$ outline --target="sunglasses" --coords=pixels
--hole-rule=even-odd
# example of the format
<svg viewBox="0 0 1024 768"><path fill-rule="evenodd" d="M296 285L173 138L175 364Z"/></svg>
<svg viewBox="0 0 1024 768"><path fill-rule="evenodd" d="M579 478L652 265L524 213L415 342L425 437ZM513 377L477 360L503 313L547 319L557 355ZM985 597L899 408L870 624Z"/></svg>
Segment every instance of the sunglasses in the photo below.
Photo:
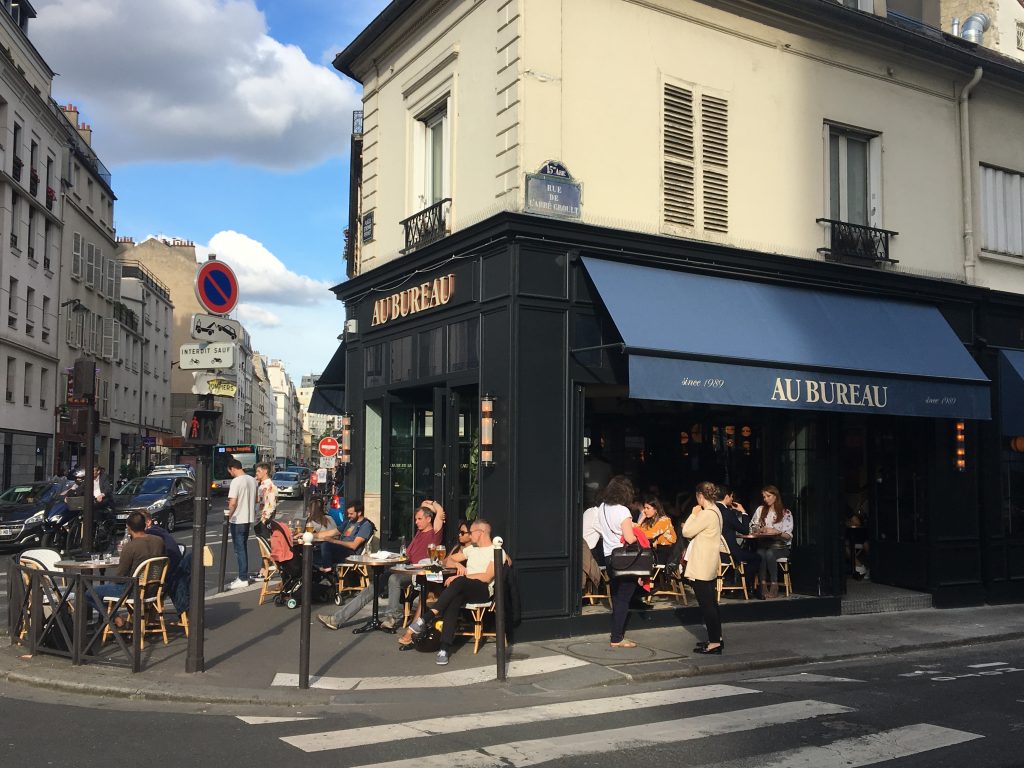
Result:
<svg viewBox="0 0 1024 768"><path fill-rule="evenodd" d="M467 530L460 530L459 533L460 536L467 535L469 535L470 532Z"/></svg>

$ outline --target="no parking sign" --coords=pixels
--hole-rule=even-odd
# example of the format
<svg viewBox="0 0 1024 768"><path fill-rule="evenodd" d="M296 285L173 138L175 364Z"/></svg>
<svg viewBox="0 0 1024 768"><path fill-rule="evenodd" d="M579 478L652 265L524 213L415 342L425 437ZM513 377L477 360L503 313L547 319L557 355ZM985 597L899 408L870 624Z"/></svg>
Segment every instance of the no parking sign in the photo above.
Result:
<svg viewBox="0 0 1024 768"><path fill-rule="evenodd" d="M224 263L216 260L211 260L204 263L197 271L195 286L196 295L199 301L206 310L212 314L223 315L230 313L237 303L239 294L237 279L232 269Z"/></svg>

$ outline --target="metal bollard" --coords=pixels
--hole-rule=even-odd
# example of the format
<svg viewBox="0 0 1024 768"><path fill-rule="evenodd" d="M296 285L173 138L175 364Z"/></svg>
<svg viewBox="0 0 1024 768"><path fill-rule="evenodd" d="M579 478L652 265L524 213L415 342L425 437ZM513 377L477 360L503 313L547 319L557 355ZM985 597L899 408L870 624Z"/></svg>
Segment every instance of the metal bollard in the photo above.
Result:
<svg viewBox="0 0 1024 768"><path fill-rule="evenodd" d="M312 584L312 567L313 553L312 549L313 535L312 531L307 531L302 534L303 553L300 619L301 623L300 634L300 656L299 689L309 689L309 660Z"/></svg>
<svg viewBox="0 0 1024 768"><path fill-rule="evenodd" d="M503 539L496 536L493 540L494 550L494 588L496 651L497 679L501 681L506 681L506 640L505 627L506 593L505 589Z"/></svg>
<svg viewBox="0 0 1024 768"><path fill-rule="evenodd" d="M230 516L225 513L222 528L222 542L218 576L218 593L224 592L224 587L226 576L226 567L228 548L228 539L230 523Z"/></svg>

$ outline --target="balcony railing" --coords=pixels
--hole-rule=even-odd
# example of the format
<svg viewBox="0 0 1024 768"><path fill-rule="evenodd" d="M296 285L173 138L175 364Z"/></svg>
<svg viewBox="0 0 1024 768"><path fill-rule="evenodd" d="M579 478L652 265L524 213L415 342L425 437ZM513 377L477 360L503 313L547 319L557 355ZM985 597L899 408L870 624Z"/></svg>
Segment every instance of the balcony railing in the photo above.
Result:
<svg viewBox="0 0 1024 768"><path fill-rule="evenodd" d="M405 248L400 252L407 253L444 238L448 233L448 227L450 215L451 198L446 198L400 222L405 231Z"/></svg>
<svg viewBox="0 0 1024 768"><path fill-rule="evenodd" d="M816 222L830 225L830 242L828 247L817 249L832 261L884 263L894 264L899 262L890 257L889 238L898 235L898 232L824 218L818 218Z"/></svg>
<svg viewBox="0 0 1024 768"><path fill-rule="evenodd" d="M362 135L363 131L363 122L364 114L362 110L358 110L352 112L352 131L353 135Z"/></svg>

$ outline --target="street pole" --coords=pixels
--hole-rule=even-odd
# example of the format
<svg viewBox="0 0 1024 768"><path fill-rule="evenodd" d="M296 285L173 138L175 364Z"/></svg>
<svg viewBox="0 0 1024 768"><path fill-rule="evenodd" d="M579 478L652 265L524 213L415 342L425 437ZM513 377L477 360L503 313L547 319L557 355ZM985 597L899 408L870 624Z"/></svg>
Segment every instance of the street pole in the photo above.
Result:
<svg viewBox="0 0 1024 768"><path fill-rule="evenodd" d="M300 653L299 688L304 690L309 688L309 665L311 609L312 593L312 564L313 556L312 549L313 533L307 529L302 536L303 550L301 598L300 626Z"/></svg>
<svg viewBox="0 0 1024 768"><path fill-rule="evenodd" d="M230 516L225 513L222 526L222 539L221 554L218 575L218 593L224 592L224 587L226 576L226 566L228 551L228 541L230 522Z"/></svg>
<svg viewBox="0 0 1024 768"><path fill-rule="evenodd" d="M497 678L500 682L506 680L506 636L505 632L506 592L505 586L503 541L502 537L495 537L493 541L494 549L494 592Z"/></svg>
<svg viewBox="0 0 1024 768"><path fill-rule="evenodd" d="M192 575L191 582L189 610L190 629L185 671L192 673L205 672L204 647L205 617L205 568L204 557L210 481L209 473L210 447L200 447L198 454L198 469L197 486L199 490L194 502ZM200 409L213 410L213 397L208 395L200 398Z"/></svg>
<svg viewBox="0 0 1024 768"><path fill-rule="evenodd" d="M94 409L95 405L95 395L88 395L86 411L86 450L85 483L83 491L82 536L81 548L83 552L90 553L93 547L94 514L94 480L93 476L95 464L95 433L96 421Z"/></svg>

